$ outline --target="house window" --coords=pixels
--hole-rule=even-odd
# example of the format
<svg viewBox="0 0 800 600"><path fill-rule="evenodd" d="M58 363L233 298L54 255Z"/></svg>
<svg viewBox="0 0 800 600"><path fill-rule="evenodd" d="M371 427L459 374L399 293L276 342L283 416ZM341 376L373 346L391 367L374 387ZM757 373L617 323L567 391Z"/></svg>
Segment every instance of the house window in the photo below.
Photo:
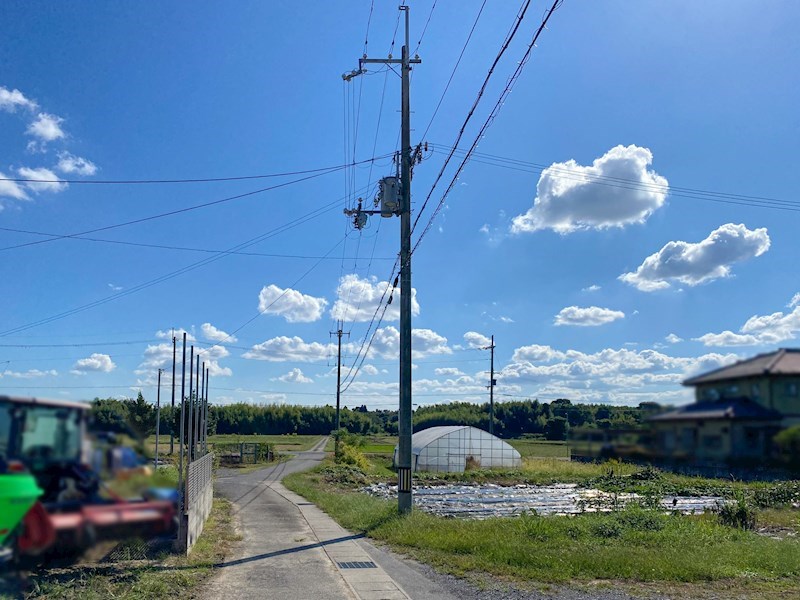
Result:
<svg viewBox="0 0 800 600"><path fill-rule="evenodd" d="M744 436L745 446L749 449L757 449L759 446L759 437L760 429L753 427L745 427L744 430Z"/></svg>
<svg viewBox="0 0 800 600"><path fill-rule="evenodd" d="M703 398L707 400L714 401L718 400L720 396L719 391L714 388L709 388L703 391Z"/></svg>
<svg viewBox="0 0 800 600"><path fill-rule="evenodd" d="M726 393L731 396L734 396L739 393L739 386L737 385L731 385L726 389Z"/></svg>
<svg viewBox="0 0 800 600"><path fill-rule="evenodd" d="M795 397L798 395L798 391L797 384L795 383L786 383L785 386L785 394L788 396Z"/></svg>
<svg viewBox="0 0 800 600"><path fill-rule="evenodd" d="M708 436L703 436L703 446L708 449L718 449L722 447L722 437L717 435L712 435Z"/></svg>
<svg viewBox="0 0 800 600"><path fill-rule="evenodd" d="M751 396L754 398L759 398L760 396L760 386L757 384L752 384L751 389Z"/></svg>

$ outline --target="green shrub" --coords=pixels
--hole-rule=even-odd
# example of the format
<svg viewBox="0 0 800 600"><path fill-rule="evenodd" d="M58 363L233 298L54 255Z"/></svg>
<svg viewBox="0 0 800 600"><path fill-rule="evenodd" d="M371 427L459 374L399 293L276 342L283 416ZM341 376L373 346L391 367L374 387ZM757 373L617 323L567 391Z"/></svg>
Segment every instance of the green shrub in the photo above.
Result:
<svg viewBox="0 0 800 600"><path fill-rule="evenodd" d="M740 491L735 492L733 500L719 504L718 507L718 517L721 524L745 530L751 530L755 528L757 517L756 509L748 498Z"/></svg>
<svg viewBox="0 0 800 600"><path fill-rule="evenodd" d="M369 468L369 462L361 451L354 446L344 443L340 443L339 451L335 458L337 464L351 465L357 467L363 471L367 471Z"/></svg>

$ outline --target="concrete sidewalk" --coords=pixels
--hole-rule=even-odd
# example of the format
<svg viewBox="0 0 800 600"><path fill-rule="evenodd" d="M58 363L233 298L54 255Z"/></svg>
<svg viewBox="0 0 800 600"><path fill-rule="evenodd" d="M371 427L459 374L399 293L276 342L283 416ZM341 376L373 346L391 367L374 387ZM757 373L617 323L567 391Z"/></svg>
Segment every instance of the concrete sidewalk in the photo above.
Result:
<svg viewBox="0 0 800 600"><path fill-rule="evenodd" d="M316 506L285 488L279 481L287 474L312 468L325 457L323 440L313 451L297 453L293 459L270 468L241 475L232 470L223 470L217 475L216 490L232 501L241 527L243 539L237 546L232 557L219 566L202 596L207 599L230 598L262 598L316 600L338 599L389 600L413 598L417 600L455 600L454 596L409 564L383 550L378 550L362 537L344 529Z"/></svg>

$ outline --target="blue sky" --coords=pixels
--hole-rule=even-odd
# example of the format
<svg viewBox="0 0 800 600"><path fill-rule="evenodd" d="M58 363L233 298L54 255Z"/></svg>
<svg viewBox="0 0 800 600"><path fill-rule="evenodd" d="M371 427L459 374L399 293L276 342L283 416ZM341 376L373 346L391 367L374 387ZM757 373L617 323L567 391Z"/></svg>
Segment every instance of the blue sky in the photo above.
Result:
<svg viewBox="0 0 800 600"><path fill-rule="evenodd" d="M179 4L3 2L4 40L0 52L0 273L5 288L0 298L0 393L85 399L142 393L154 401L157 368L171 366L171 330L188 331L212 368L211 401L332 403L335 390L335 319L345 320L343 374L362 364L344 395L346 406L396 407L397 296L377 328L368 328L385 292L399 244L399 220L373 217L363 231L354 230L341 212L359 197L372 201L378 178L392 174L399 129L399 77L378 65L346 84L340 75L356 68L359 56L400 56L397 3L361 1L332 3L262 2ZM486 400L487 337L495 334L499 400L531 397L628 404L649 400L678 404L692 397L679 383L688 375L777 347L795 345L800 326L796 252L800 79L796 65L800 43L792 27L800 15L796 2L564 2L551 19L525 67L447 197L443 193L522 57L549 4L533 2L491 78L451 162L445 162L490 67L519 13L518 2L411 2L411 45L424 61L414 68L412 83L412 143L428 142L428 150L413 172L415 218L444 164L444 173L420 219L415 241L441 200L442 208L413 258L415 403ZM305 174L211 182L106 184L101 182L206 179L300 172Z"/></svg>

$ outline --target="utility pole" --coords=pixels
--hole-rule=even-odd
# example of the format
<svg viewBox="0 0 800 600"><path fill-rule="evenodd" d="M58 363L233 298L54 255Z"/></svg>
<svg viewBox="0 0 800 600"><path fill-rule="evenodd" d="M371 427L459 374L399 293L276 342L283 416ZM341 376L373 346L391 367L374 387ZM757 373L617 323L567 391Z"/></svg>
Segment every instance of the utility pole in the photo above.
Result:
<svg viewBox="0 0 800 600"><path fill-rule="evenodd" d="M399 64L401 72L401 136L399 202L396 202L397 186L396 178L387 177L381 180L381 211L363 211L360 202L357 210L345 211L347 215L354 216L354 224L359 229L365 226L367 215L378 213L387 218L399 214L401 222L400 278L400 322L398 456L397 462L398 476L398 509L401 514L409 513L412 508L412 465L411 446L412 424L411 299L411 183L412 153L410 137L410 77L411 65L422 63L419 57L410 58L409 29L409 6L399 6L405 17L405 44L402 49L401 58L372 59L364 57L359 60L359 69L343 76L346 81L366 72L364 64Z"/></svg>
<svg viewBox="0 0 800 600"><path fill-rule="evenodd" d="M341 352L342 336L346 334L349 338L349 332L343 332L343 321L337 321L337 332L331 332L331 335L337 335L338 341L337 366L337 384L336 395L335 436L335 456L338 456L339 452L340 418L341 382L341 366L342 362L341 357Z"/></svg>
<svg viewBox="0 0 800 600"><path fill-rule="evenodd" d="M158 469L159 453L159 446L160 424L160 409L161 411L160 403L161 381L161 376L163 369L159 368L158 370L157 385L157 420L156 427L155 450L155 468Z"/></svg>
<svg viewBox="0 0 800 600"><path fill-rule="evenodd" d="M495 348L494 337L492 334L491 339L491 345L482 349L490 349L490 379L489 383L490 397L490 410L489 433L493 435L494 423L494 409L493 392L496 382L494 375L494 352Z"/></svg>
<svg viewBox="0 0 800 600"><path fill-rule="evenodd" d="M174 451L174 432L175 410L175 402L176 384L175 380L176 374L176 338L173 334L172 340L173 344L172 380L171 391L172 392L171 403L171 416L172 422L170 425L170 455L173 455Z"/></svg>

